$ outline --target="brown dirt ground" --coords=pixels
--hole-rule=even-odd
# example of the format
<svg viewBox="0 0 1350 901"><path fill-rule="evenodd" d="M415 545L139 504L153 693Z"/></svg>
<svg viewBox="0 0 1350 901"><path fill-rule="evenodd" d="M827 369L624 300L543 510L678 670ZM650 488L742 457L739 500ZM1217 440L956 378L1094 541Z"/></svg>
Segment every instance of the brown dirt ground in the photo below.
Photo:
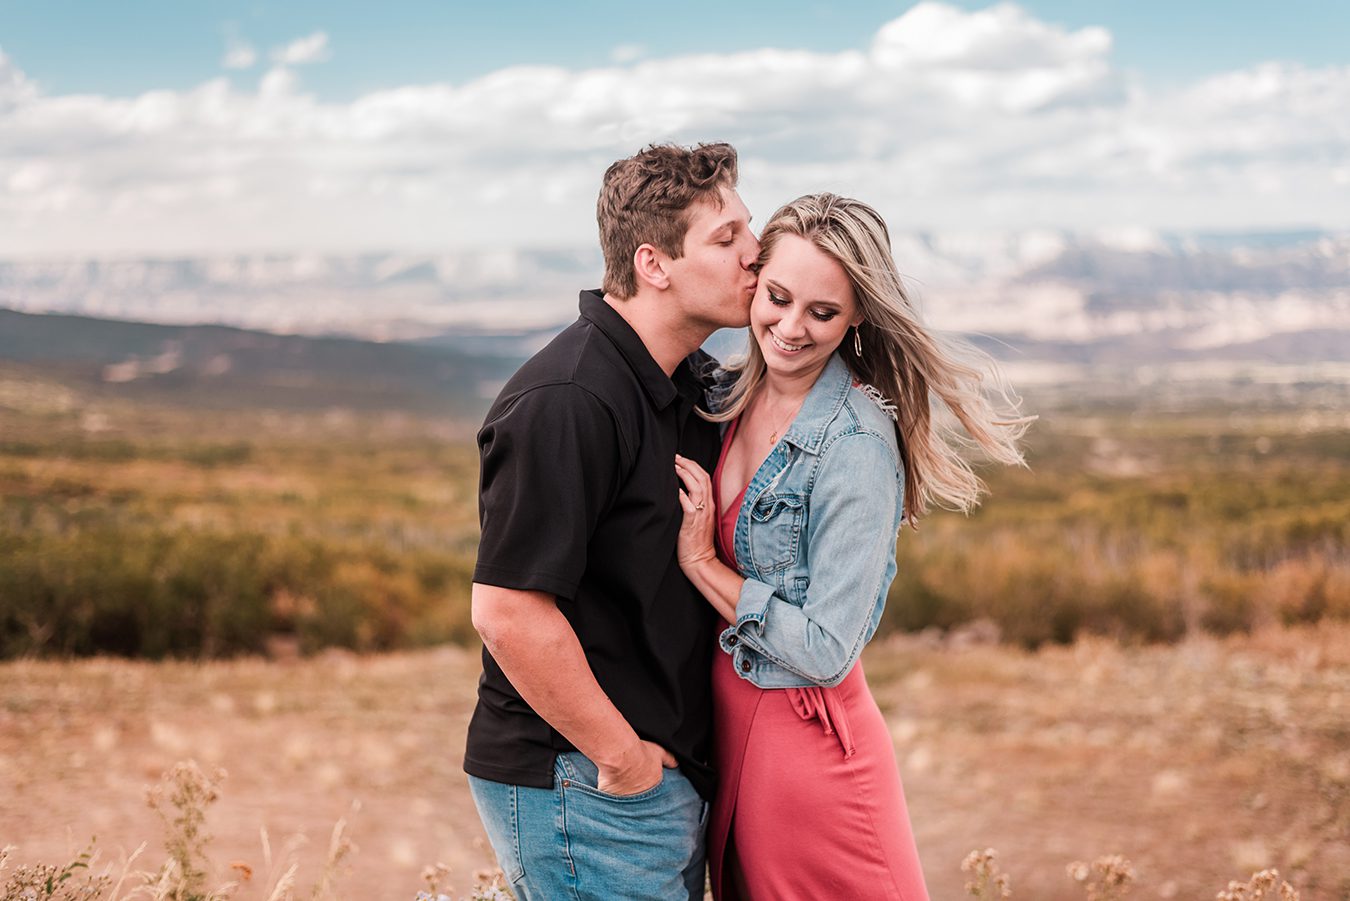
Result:
<svg viewBox="0 0 1350 901"><path fill-rule="evenodd" d="M1210 899L1226 882L1275 865L1302 891L1303 900L1350 899L1350 625L1326 625L1220 641L1201 637L1176 646L1130 648L1099 640L1028 653L1005 647L942 648L906 637L875 643L864 658L870 682L890 722L927 878L934 901L963 898L962 858L973 848L996 847L1017 899L1047 901L1085 896L1064 874L1068 862L1119 852L1132 860L1139 879L1133 898ZM491 862L459 764L478 671L476 652L446 648L370 658L332 652L309 660L147 664L122 661L12 662L0 665L0 845L16 845L12 864L65 862L94 835L105 861L122 859L143 841L151 844L134 866L152 868L163 859L161 827L144 794L177 761L191 758L229 773L207 819L217 879L229 879L231 862L247 863L256 873L240 897L263 897L269 884L259 832L265 827L278 858L289 837L302 835L300 886L317 880L332 826L346 816L356 847L338 886L343 898L411 901L427 863L446 862L454 891L467 892L475 871Z"/></svg>

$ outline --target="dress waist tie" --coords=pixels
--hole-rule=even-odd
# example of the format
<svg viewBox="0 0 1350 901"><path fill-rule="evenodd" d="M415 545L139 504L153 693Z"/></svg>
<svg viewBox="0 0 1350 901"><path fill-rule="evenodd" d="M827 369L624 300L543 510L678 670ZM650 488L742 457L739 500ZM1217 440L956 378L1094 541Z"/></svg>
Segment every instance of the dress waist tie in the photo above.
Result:
<svg viewBox="0 0 1350 901"><path fill-rule="evenodd" d="M817 719L821 724L825 735L836 735L847 760L855 754L855 746L845 706L836 688L824 688L817 686L786 689L794 709L802 720Z"/></svg>

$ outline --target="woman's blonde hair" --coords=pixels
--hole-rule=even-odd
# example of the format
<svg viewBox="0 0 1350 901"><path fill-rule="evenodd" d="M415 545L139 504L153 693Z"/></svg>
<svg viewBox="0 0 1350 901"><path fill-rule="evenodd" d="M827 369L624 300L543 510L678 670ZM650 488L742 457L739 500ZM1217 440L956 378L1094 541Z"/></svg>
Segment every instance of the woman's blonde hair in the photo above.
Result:
<svg viewBox="0 0 1350 901"><path fill-rule="evenodd" d="M847 334L837 351L859 382L873 386L894 410L905 479L906 520L912 525L933 505L969 512L978 502L985 487L958 449L978 447L996 462L1021 465L1024 461L1018 443L1033 417L1021 416L1016 399L993 358L964 341L942 336L927 328L910 300L891 253L888 230L882 217L866 203L828 193L806 195L777 209L762 232L759 265L765 265L782 235L794 235L806 240L841 264L849 279L864 320L858 328L862 354L855 352L855 337ZM744 412L765 377L765 362L756 340L750 338L746 357L728 367L738 373L720 410L706 417L714 421L731 420ZM946 408L967 432L965 436L943 417L934 418L934 403ZM986 378L996 390L986 392Z"/></svg>

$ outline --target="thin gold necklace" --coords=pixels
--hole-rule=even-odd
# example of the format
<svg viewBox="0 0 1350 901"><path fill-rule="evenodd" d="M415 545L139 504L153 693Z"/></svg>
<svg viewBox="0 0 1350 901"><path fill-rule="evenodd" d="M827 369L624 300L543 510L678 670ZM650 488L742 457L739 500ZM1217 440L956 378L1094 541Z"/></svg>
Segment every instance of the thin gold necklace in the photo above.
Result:
<svg viewBox="0 0 1350 901"><path fill-rule="evenodd" d="M790 408L787 414L775 427L771 432L770 437L770 445L777 445L779 437L789 425L799 411L804 398L795 402ZM768 403L767 398L764 402L766 409L766 416L768 413Z"/></svg>

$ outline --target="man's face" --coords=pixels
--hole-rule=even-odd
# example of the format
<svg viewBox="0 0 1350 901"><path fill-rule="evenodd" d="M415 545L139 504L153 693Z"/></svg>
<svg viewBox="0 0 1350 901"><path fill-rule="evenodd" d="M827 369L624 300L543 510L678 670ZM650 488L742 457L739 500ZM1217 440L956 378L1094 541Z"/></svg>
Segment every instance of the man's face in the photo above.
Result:
<svg viewBox="0 0 1350 901"><path fill-rule="evenodd" d="M674 293L671 299L679 302L688 318L712 329L747 326L749 319L749 308L758 281L752 267L759 255L759 242L750 229L750 214L735 190L724 186L721 190L722 206L706 201L696 202L690 209L690 219L683 245L683 257L669 261L670 287Z"/></svg>

